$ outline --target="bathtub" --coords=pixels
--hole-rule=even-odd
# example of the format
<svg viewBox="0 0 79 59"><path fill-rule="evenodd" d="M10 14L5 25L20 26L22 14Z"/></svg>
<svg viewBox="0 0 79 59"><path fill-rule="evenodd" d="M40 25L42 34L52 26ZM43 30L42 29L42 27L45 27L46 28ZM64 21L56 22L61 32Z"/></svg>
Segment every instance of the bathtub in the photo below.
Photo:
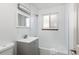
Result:
<svg viewBox="0 0 79 59"><path fill-rule="evenodd" d="M6 44L0 45L0 55L13 55L13 48L14 50L13 46L14 48L14 43L10 43Z"/></svg>

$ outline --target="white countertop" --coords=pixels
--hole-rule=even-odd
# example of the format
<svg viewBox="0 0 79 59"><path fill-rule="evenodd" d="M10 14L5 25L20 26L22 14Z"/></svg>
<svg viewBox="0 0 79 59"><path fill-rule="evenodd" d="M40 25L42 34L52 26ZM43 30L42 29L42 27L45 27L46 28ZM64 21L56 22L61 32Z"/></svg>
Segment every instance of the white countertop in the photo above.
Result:
<svg viewBox="0 0 79 59"><path fill-rule="evenodd" d="M16 41L21 42L25 42L29 43L33 41L38 39L38 37L28 37L25 39L20 39Z"/></svg>

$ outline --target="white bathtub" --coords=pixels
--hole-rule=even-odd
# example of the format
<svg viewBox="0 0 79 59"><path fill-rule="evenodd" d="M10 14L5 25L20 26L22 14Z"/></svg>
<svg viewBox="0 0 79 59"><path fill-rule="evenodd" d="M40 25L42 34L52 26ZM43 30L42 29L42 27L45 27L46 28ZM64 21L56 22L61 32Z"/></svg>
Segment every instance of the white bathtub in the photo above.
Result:
<svg viewBox="0 0 79 59"><path fill-rule="evenodd" d="M7 43L9 44L0 45L0 55L13 55L13 51L14 43Z"/></svg>

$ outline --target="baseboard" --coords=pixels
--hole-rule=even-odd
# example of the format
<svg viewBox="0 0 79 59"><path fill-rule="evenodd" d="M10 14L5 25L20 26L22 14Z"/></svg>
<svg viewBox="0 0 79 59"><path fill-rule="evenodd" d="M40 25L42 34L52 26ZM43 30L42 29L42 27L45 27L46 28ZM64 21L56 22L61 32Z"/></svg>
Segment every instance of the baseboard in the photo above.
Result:
<svg viewBox="0 0 79 59"><path fill-rule="evenodd" d="M40 55L51 55L50 50L50 49L45 48L41 47L39 48L40 52Z"/></svg>
<svg viewBox="0 0 79 59"><path fill-rule="evenodd" d="M40 55L68 55L64 53L63 53L59 51L57 51L54 49L50 49L42 47L39 48L40 52Z"/></svg>

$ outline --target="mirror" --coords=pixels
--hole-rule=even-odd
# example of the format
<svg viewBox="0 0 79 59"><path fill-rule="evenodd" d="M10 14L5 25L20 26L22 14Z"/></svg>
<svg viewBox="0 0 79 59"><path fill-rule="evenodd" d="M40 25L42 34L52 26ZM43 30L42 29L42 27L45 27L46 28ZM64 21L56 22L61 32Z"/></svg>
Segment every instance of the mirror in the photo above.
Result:
<svg viewBox="0 0 79 59"><path fill-rule="evenodd" d="M22 15L18 13L18 26L25 27L30 27L30 18L26 16Z"/></svg>

